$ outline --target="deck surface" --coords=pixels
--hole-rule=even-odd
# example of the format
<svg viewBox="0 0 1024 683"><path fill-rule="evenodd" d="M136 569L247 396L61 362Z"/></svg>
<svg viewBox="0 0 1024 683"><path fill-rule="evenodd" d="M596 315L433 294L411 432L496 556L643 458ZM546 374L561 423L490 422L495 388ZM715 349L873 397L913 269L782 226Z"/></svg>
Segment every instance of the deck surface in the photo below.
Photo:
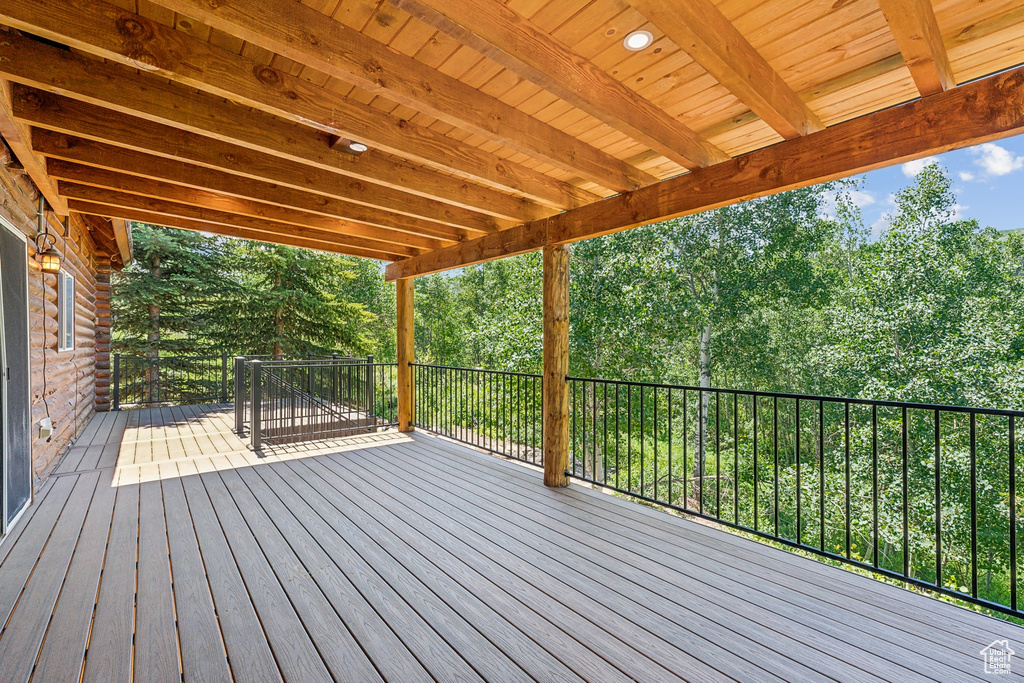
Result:
<svg viewBox="0 0 1024 683"><path fill-rule="evenodd" d="M231 413L223 407L202 406L113 412L96 417L48 480L24 519L0 545L0 681L325 681L329 680L654 681L962 680L985 677L980 650L998 638L1024 654L1023 628L576 485L559 491L544 488L538 472L428 435L366 434L316 446L281 446L259 460L231 430Z"/></svg>

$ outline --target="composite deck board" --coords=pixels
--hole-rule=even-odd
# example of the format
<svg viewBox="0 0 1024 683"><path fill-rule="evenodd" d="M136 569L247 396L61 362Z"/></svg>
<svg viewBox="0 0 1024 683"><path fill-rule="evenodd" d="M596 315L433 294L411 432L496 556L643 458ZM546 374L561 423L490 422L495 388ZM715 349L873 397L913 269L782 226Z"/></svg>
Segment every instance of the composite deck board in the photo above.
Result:
<svg viewBox="0 0 1024 683"><path fill-rule="evenodd" d="M565 491L543 488L539 471L425 434L369 433L332 441L272 447L258 458L234 432L230 405L196 405L97 415L48 478L18 526L0 544L0 680L172 681L361 680L429 681L666 680L966 680L984 677L980 650L996 639L1024 645L1024 628L575 484Z"/></svg>
<svg viewBox="0 0 1024 683"><path fill-rule="evenodd" d="M815 584L807 585L806 579L812 573L803 559L775 549L765 548L771 554L762 562L752 562L748 554L735 556L722 552L720 546L713 543L704 546L702 540L723 541L728 544L732 539L721 539L722 533L696 524L697 543L688 535L668 533L660 537L651 524L664 514L655 513L655 518L641 517L632 527L630 551L659 553L665 562L686 576L690 565L700 572L697 577L727 577L729 586L752 588L759 601L776 596L783 601L799 605L825 617L825 624L841 615L843 625L868 634L879 633L895 644L910 636L931 640L943 647L927 649L923 656L958 662L964 670L972 668L954 655L974 644L962 633L948 633L944 628L955 628L958 622L951 621L948 614L931 628L929 618L934 601L905 591L881 598L899 602L911 598L916 604L906 603L907 619L891 620L892 609L880 601L876 607L863 604L864 592L859 589L846 594L830 590L827 602L823 593ZM623 526L623 522L636 506L628 504L622 511L609 511L603 501L593 501L593 494L578 496L573 492L573 517L569 522L573 527L589 528L591 521L597 525L592 534L602 536ZM499 474L504 496L514 492L535 501L539 498L530 490L506 486L508 476L518 477L520 468L512 464L512 470L496 473L477 468L473 456L451 465L464 476L466 468L484 478ZM961 610L964 623L980 617L991 629L991 619ZM792 571L779 572L779 565L788 565L791 558L798 560ZM446 449L436 454L448 458L458 451ZM844 571L842 577L833 577L833 584L854 575ZM801 577L800 582L786 581L793 574ZM920 607L926 608L925 617L919 620ZM440 459L434 463L440 468L446 464ZM876 582L864 578L873 589ZM877 590L866 594L876 599ZM829 583L823 583L820 588L829 588ZM823 624L821 619L809 623ZM983 630L977 637L986 637Z"/></svg>
<svg viewBox="0 0 1024 683"><path fill-rule="evenodd" d="M180 680L180 671L178 639L175 623L175 606L173 597L164 505L160 482L148 481L140 485L137 598L134 655L134 677L138 680L149 680L155 683Z"/></svg>
<svg viewBox="0 0 1024 683"><path fill-rule="evenodd" d="M297 683L332 680L326 662L322 659L295 609L239 510L215 472L201 478L247 588L286 681Z"/></svg>
<svg viewBox="0 0 1024 683"><path fill-rule="evenodd" d="M42 681L76 681L81 675L106 548L117 489L111 486L112 471L100 472L96 491L55 606L52 611L44 638L38 649L38 657L35 664L35 679ZM34 657L36 652L29 648L28 655Z"/></svg>
<svg viewBox="0 0 1024 683"><path fill-rule="evenodd" d="M820 607L834 604L848 612L859 613L875 620L869 628L873 631L881 625L887 625L936 642L954 650L965 646L964 636L983 637L991 626L991 619L961 609L960 619L951 621L943 603L906 591L879 591L876 581L848 572L836 575L832 568L818 563L808 566L805 560L789 553L758 544L753 549L740 538L698 524L687 527L689 534L681 535L669 516L608 496L596 501L590 492L567 490L563 502L568 502L580 522L603 520L606 528L631 528L633 543L664 551L678 547L672 562L714 562L718 566L706 566L708 571L721 572L723 562L742 571L737 580L742 581L745 575L755 574L783 587L787 598L806 595L805 603ZM506 482L509 475L519 480L523 468L505 463L506 470L495 472L489 468L478 469L476 459L457 449L434 450L439 457L446 458L462 454L458 465L470 468L485 477L500 477L496 481ZM908 619L890 621L892 601L906 607ZM505 492L513 491L536 501L539 497L529 489L503 486ZM821 592L837 584L850 586L851 592L837 591ZM786 579L794 574L802 577L796 585ZM778 572L780 565L793 571ZM981 630L974 630L974 623L981 623ZM851 593L859 597L855 600L850 599ZM771 590L758 585L758 590ZM661 526L668 519L669 525Z"/></svg>
<svg viewBox="0 0 1024 683"><path fill-rule="evenodd" d="M4 664L1 675L8 680L28 680L55 603L76 547L97 486L98 477L95 473L78 478L32 573L24 588L8 621L18 627L8 633L0 633L0 659Z"/></svg>
<svg viewBox="0 0 1024 683"><path fill-rule="evenodd" d="M118 487L99 591L97 595L94 619L85 660L83 679L86 683L131 680L135 618L135 595L137 572L139 509L139 485L123 481Z"/></svg>
<svg viewBox="0 0 1024 683"><path fill-rule="evenodd" d="M230 671L211 591L195 531L180 479L175 476L166 476L160 481L167 520L168 545L173 576L173 586L182 669L185 679L207 681L230 681Z"/></svg>
<svg viewBox="0 0 1024 683"><path fill-rule="evenodd" d="M245 683L262 681L283 680L265 632L230 550L199 476L186 476L181 480L207 574L230 670L234 680Z"/></svg>
<svg viewBox="0 0 1024 683"><path fill-rule="evenodd" d="M563 522L561 534L570 534L584 546L586 556L592 548L612 572L633 582L624 586L630 590L630 600L657 609L664 607L666 597L676 596L678 605L709 599L718 601L712 606L700 605L697 614L735 614L747 622L758 622L778 631L779 635L765 634L771 642L801 637L804 643L816 644L823 635L829 637L829 651L822 656L832 659L844 655L848 666L865 667L873 674L888 672L905 660L905 650L896 644L902 635L884 622L852 619L835 609L814 609L820 604L791 595L789 601L778 596L777 586L749 580L748 575L706 558L701 548L687 548L689 552L672 555L661 548L632 543L623 551L608 539L621 543L626 539L615 539L616 527L594 515L573 518L529 499L519 500L515 490L506 486L507 480L490 480L497 487L486 499L472 491L451 486L468 472L488 480L488 471L476 469L472 460L455 463L423 459L424 448L413 453L401 445L375 452L381 475L398 474L403 470L417 473L410 481L421 481L419 497L426 503L451 497L454 490L469 504L459 507L463 514L508 523L491 529L491 533L513 535L537 549L531 552L545 552L539 541L547 536L546 522L553 517ZM936 661L937 670L949 676L961 675L957 670ZM699 595L688 597L684 593L702 585ZM798 653L802 645L791 645L782 651ZM523 532L528 519L540 520ZM385 452L392 451L401 456L392 461ZM622 561L614 565L608 561L617 557ZM583 574L584 582L596 573ZM960 672L968 672L969 666L962 666ZM431 482L436 474L441 481ZM400 481L392 475L388 481ZM585 562L590 561L576 553Z"/></svg>
<svg viewBox="0 0 1024 683"><path fill-rule="evenodd" d="M351 520L374 537L394 559L410 569L436 594L461 613L531 676L543 680L560 680L575 679L574 671L585 679L609 681L628 680L628 676L587 647L546 615L530 609L500 585L491 581L422 536L415 535L395 517L388 518L383 509L346 491L344 482L338 487L338 477L321 462L297 461L293 465L297 468L306 467L333 488L329 498L343 505ZM674 678L673 674L653 668L650 662L642 659L636 662L638 669ZM539 657L547 650L551 658Z"/></svg>
<svg viewBox="0 0 1024 683"><path fill-rule="evenodd" d="M403 643L437 680L472 680L480 677L474 668L490 671L487 667L488 650L479 647L474 650L479 656L472 667L444 637L444 627L432 628L429 616L435 612L427 601L418 599L424 594L414 587L408 591L402 590L407 586L401 581L392 581L357 553L356 547L339 534L335 527L329 523L330 515L322 515L307 502L309 498L302 496L285 481L290 474L270 468L260 468L251 471L258 474L313 538L317 539L326 553L352 585ZM401 660L401 650L397 649L385 655ZM442 614L437 624L442 625L451 623ZM387 644L383 639L372 644Z"/></svg>
<svg viewBox="0 0 1024 683"><path fill-rule="evenodd" d="M476 548L487 557L499 559L498 564L506 571L540 582L544 577L559 576L565 583L548 581L544 589L556 600L590 617L595 628L614 623L626 649L629 642L643 642L648 656L657 656L664 665L692 680L700 672L714 671L711 661L728 668L727 673L741 678L765 680L815 680L817 673L792 661L783 661L769 648L757 642L730 651L718 644L735 640L725 627L713 623L692 631L681 628L669 618L658 617L659 607L678 619L665 604L670 597L645 588L639 583L629 585L629 577L620 575L604 585L589 577L602 574L600 562L614 556L599 556L565 544L564 531L546 535L530 528L521 529L525 517L510 515L502 527L487 526L471 514L475 504L487 505L487 499L457 500L438 489L436 499L450 501L447 505L432 506L414 490L399 491L367 469L363 473L353 472L372 486L382 486L413 513L443 526L447 520L459 519L464 530L449 526L448 532L455 539L461 538L468 547L461 552L472 553ZM682 622L688 624L705 622L700 604ZM516 535L526 539L535 534L536 544L515 545ZM708 662L693 661L688 652L701 652ZM677 603L676 611L687 609ZM494 519L501 520L500 511Z"/></svg>

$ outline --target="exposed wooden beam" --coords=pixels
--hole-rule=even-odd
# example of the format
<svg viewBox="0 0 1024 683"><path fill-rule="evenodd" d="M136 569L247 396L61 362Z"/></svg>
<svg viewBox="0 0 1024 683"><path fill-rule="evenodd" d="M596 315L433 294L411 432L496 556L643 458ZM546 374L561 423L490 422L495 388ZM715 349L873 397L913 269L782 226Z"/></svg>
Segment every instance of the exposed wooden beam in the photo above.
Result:
<svg viewBox="0 0 1024 683"><path fill-rule="evenodd" d="M351 99L282 70L248 59L183 32L98 0L67 0L55 8L50 0L9 0L0 7L0 21L25 31L124 64L154 72L178 82L344 138L360 141L380 150L495 187L516 192L559 208L569 208L594 201L594 195L520 164L512 163L475 147Z"/></svg>
<svg viewBox="0 0 1024 683"><path fill-rule="evenodd" d="M933 95L956 87L956 81L936 18L930 0L879 0L879 4L906 64L922 96Z"/></svg>
<svg viewBox="0 0 1024 683"><path fill-rule="evenodd" d="M35 126L111 144L133 150L188 162L238 175L288 186L409 215L489 232L510 225L508 221L404 192L315 168L242 147L209 139L189 132L127 116L111 110L21 86L15 86L14 111L16 117Z"/></svg>
<svg viewBox="0 0 1024 683"><path fill-rule="evenodd" d="M53 178L71 183L76 191L63 196L101 202L94 194L82 194L84 186L140 195L156 199L164 199L189 205L341 234L430 250L452 245L455 240L444 240L401 232L385 227L364 224L254 201L97 168L93 168L50 158L46 168ZM62 192L69 185L61 184Z"/></svg>
<svg viewBox="0 0 1024 683"><path fill-rule="evenodd" d="M393 261L395 256L382 252L329 242L236 227L222 224L210 223L174 216L77 200L69 200L69 208L80 213L111 218L118 217L128 220L157 225L264 242L365 258L388 262Z"/></svg>
<svg viewBox="0 0 1024 683"><path fill-rule="evenodd" d="M646 185L655 180L652 176L442 72L403 54L313 9L293 0L220 0L215 3L204 0L155 0L157 4L194 18L234 36L390 100L407 106L525 154L573 172L604 187L619 191Z"/></svg>
<svg viewBox="0 0 1024 683"><path fill-rule="evenodd" d="M348 154L331 148L327 134L287 120L243 107L151 74L140 73L118 64L99 62L27 37L11 35L0 42L0 75L22 84L103 107L148 121L170 126L302 164L512 220L529 220L557 213L553 209L490 187L486 187L430 169L412 165L399 157L372 149L358 155Z"/></svg>
<svg viewBox="0 0 1024 683"><path fill-rule="evenodd" d="M732 160L555 216L419 256L388 267L386 273L388 280L411 277L540 249L546 245L571 242L839 178L922 157L1006 137L1024 131L1024 66L929 97L854 119L813 134L743 155Z"/></svg>
<svg viewBox="0 0 1024 683"><path fill-rule="evenodd" d="M56 190L56 183L51 180L46 173L44 160L33 152L29 127L13 117L13 83L0 79L0 135L17 158L36 187L42 194L51 208L60 216L68 216L68 208L66 203Z"/></svg>
<svg viewBox="0 0 1024 683"><path fill-rule="evenodd" d="M548 91L653 149L667 158L689 169L703 167L729 159L727 154L634 91L538 28L498 0L388 0L394 5Z"/></svg>
<svg viewBox="0 0 1024 683"><path fill-rule="evenodd" d="M397 373L397 399L399 431L410 432L414 430L415 410L414 370L413 366L414 358L414 279L399 280L396 284Z"/></svg>
<svg viewBox="0 0 1024 683"><path fill-rule="evenodd" d="M670 0L627 0L630 4L648 19L710 74L784 138L790 139L825 129L822 122L725 16L711 0L688 0L681 2Z"/></svg>
<svg viewBox="0 0 1024 683"><path fill-rule="evenodd" d="M267 203L286 210L295 210L385 227L415 235L420 235L448 242L456 242L483 234L488 231L453 227L443 223L427 220L240 176L163 157L155 156L57 132L37 128L32 131L33 150L49 159L48 168L52 174L54 164L68 163L57 167L65 179L83 182L104 177L99 171L115 172L119 177L130 177L140 182L145 180L164 181L185 187L211 191L224 195Z"/></svg>
<svg viewBox="0 0 1024 683"><path fill-rule="evenodd" d="M133 258L133 246L130 226L127 221L121 218L111 218L112 225L116 243L121 257L122 264L127 265Z"/></svg>
<svg viewBox="0 0 1024 683"><path fill-rule="evenodd" d="M412 256L423 253L422 249L388 243L350 235L257 219L238 214L165 200L70 183L61 181L59 185L62 195L71 200L139 210L150 213L184 218L207 223L231 226L272 234L290 236L355 247L390 254L392 258Z"/></svg>

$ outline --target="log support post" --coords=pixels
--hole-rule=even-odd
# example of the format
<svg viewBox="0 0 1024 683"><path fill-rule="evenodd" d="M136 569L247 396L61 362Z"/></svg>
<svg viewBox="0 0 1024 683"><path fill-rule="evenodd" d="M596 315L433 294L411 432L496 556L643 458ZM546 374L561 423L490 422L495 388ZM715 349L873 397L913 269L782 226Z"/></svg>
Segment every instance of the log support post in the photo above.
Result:
<svg viewBox="0 0 1024 683"><path fill-rule="evenodd" d="M399 432L410 432L414 430L415 409L414 402L413 370L414 356L414 309L413 302L414 278L404 278L396 281L397 311L397 391Z"/></svg>
<svg viewBox="0 0 1024 683"><path fill-rule="evenodd" d="M569 401L567 376L569 369L569 245L545 246L543 253L543 408L544 430L544 484L553 487L563 487L568 485L567 471L569 462Z"/></svg>

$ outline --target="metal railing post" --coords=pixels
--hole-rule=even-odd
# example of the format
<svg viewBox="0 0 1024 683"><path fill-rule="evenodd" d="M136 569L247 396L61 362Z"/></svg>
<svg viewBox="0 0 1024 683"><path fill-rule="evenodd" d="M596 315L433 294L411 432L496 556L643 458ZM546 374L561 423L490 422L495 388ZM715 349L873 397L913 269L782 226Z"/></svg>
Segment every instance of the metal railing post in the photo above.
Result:
<svg viewBox="0 0 1024 683"><path fill-rule="evenodd" d="M373 355L368 355L366 359L366 388L367 410L367 417L373 417L375 413L375 392L373 368Z"/></svg>
<svg viewBox="0 0 1024 683"><path fill-rule="evenodd" d="M331 354L332 359L331 368L331 399L332 405L336 405L338 401L338 355L336 352Z"/></svg>
<svg viewBox="0 0 1024 683"><path fill-rule="evenodd" d="M257 360L252 362L251 385L251 412L252 416L251 423L251 440L254 451L260 451L262 444L262 426L261 422L262 418L262 362Z"/></svg>
<svg viewBox="0 0 1024 683"><path fill-rule="evenodd" d="M228 356L226 351L222 351L221 356L221 402L225 404L228 400Z"/></svg>
<svg viewBox="0 0 1024 683"><path fill-rule="evenodd" d="M112 409L116 411L120 410L120 353L115 353L111 383L113 387L112 400Z"/></svg>
<svg viewBox="0 0 1024 683"><path fill-rule="evenodd" d="M235 425L236 432L240 434L244 431L245 405L247 397L245 395L245 356L235 356L234 377Z"/></svg>

